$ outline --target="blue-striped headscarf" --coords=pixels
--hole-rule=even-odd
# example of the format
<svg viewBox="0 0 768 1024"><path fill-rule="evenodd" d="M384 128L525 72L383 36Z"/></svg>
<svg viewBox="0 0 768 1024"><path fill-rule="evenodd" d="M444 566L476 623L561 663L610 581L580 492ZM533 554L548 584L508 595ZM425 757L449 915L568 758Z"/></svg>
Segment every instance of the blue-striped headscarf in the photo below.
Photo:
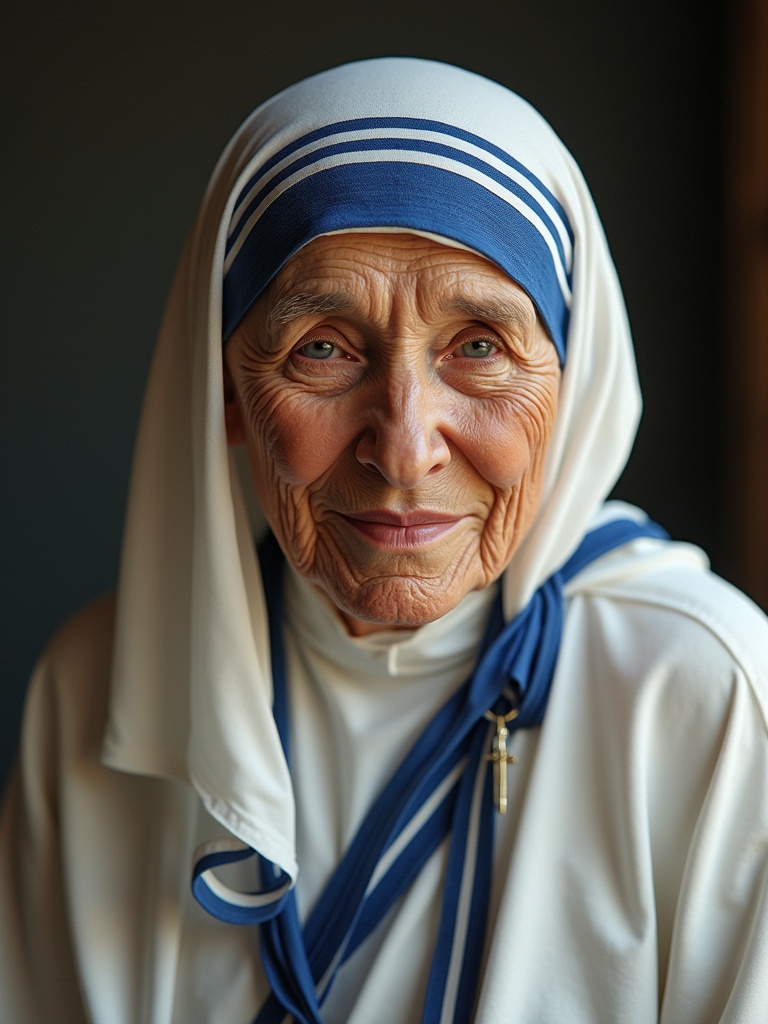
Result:
<svg viewBox="0 0 768 1024"><path fill-rule="evenodd" d="M368 88L366 104L354 88L341 101L330 76L318 75L292 89L296 119L282 124L265 145L237 195L227 235L223 293L223 336L226 341L249 307L290 256L315 237L333 232L378 228L414 230L456 242L490 259L526 290L535 303L564 362L572 292L573 232L566 210L522 139L510 138L505 118L490 132L485 112L455 104L478 77L453 68L452 96L448 98L444 81L415 95L406 73L393 79L389 60L357 66L364 77L387 76L387 88ZM422 61L401 61L407 71L418 65L420 74L444 76L444 66ZM485 85L507 104L511 93L487 81Z"/></svg>

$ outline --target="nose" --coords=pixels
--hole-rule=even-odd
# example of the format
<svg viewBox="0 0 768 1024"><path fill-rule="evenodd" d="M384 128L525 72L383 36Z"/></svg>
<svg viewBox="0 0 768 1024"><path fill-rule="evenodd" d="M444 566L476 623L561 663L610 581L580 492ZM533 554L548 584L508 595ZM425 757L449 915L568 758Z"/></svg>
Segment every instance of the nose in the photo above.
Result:
<svg viewBox="0 0 768 1024"><path fill-rule="evenodd" d="M430 474L448 465L451 457L450 450L441 430L444 423L444 413L438 393L439 389L422 378L420 374L412 373L389 378L365 411L366 425L357 443L356 456L361 464L379 473L393 487L400 489L411 489L416 487Z"/></svg>

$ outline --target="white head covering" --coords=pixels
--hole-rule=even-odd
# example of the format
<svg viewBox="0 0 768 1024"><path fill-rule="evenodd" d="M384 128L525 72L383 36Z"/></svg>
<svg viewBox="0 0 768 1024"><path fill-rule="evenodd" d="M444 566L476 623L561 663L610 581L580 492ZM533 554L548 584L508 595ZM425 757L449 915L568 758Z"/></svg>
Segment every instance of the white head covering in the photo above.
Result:
<svg viewBox="0 0 768 1024"><path fill-rule="evenodd" d="M191 780L211 814L244 841L295 877L294 810L291 783L273 720L264 598L253 544L255 501L247 472L242 480L225 438L222 384L223 282L239 228L256 211L248 231L256 242L249 270L264 284L297 247L323 231L376 226L433 232L484 253L517 278L525 273L527 251L537 275L523 280L554 335L567 348L557 420L548 453L546 481L539 514L503 578L505 613L511 617L576 547L625 464L634 438L641 405L624 303L597 213L578 168L550 127L525 101L497 84L457 68L419 59L387 58L349 64L305 80L268 101L243 124L218 163L184 251L162 323L138 433L120 575L110 717L103 758L115 768ZM274 227L260 236L259 220L270 205L308 180L304 168L332 127L334 145L362 138L362 146L324 152L314 168L314 185L328 169L387 160L439 171L443 182L458 178L475 205L469 218L463 206L429 211L416 223L407 211L317 223L280 239ZM472 227L483 208L483 195L495 212L482 231ZM268 178L279 186L270 199L258 192ZM270 252L265 266L257 267L260 250ZM527 239L517 247L507 233Z"/></svg>

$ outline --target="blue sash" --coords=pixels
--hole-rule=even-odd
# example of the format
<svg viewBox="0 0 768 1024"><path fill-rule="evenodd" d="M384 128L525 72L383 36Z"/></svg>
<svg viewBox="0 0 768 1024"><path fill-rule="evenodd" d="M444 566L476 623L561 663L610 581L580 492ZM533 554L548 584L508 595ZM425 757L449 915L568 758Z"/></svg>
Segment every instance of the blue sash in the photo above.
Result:
<svg viewBox="0 0 768 1024"><path fill-rule="evenodd" d="M295 894L287 874L260 856L260 885L254 892L239 893L227 888L215 877L215 867L254 856L256 852L239 842L203 854L194 865L192 888L196 899L214 916L229 923L260 924L261 958L272 991L253 1024L278 1024L291 1017L300 1024L322 1024L321 1009L341 966L373 931L441 843L450 836L438 938L433 958L421 1024L470 1024L478 988L491 883L494 821L501 773L506 770L506 755L499 731L535 727L543 720L560 645L563 619L563 586L582 568L613 549L638 537L667 538L667 534L655 524L624 519L612 521L587 534L573 556L536 591L528 605L505 626L500 594L494 602L474 673L437 712L372 806L302 929L299 922ZM282 554L271 535L259 551L269 613L275 719L289 765L290 743L282 625Z"/></svg>

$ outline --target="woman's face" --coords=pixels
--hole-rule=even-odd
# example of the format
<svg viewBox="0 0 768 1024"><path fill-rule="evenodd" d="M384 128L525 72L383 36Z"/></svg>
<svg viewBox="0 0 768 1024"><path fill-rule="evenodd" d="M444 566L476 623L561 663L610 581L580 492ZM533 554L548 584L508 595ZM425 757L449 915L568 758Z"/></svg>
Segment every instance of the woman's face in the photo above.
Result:
<svg viewBox="0 0 768 1024"><path fill-rule="evenodd" d="M540 503L545 457L555 418L560 375L557 354L526 293L493 264L476 255L414 235L398 233L350 233L319 237L296 253L250 310L225 347L225 409L229 443L246 445L256 490L270 525L292 565L331 598L352 634L431 621L451 610L470 590L487 586L501 574L534 520Z"/></svg>

